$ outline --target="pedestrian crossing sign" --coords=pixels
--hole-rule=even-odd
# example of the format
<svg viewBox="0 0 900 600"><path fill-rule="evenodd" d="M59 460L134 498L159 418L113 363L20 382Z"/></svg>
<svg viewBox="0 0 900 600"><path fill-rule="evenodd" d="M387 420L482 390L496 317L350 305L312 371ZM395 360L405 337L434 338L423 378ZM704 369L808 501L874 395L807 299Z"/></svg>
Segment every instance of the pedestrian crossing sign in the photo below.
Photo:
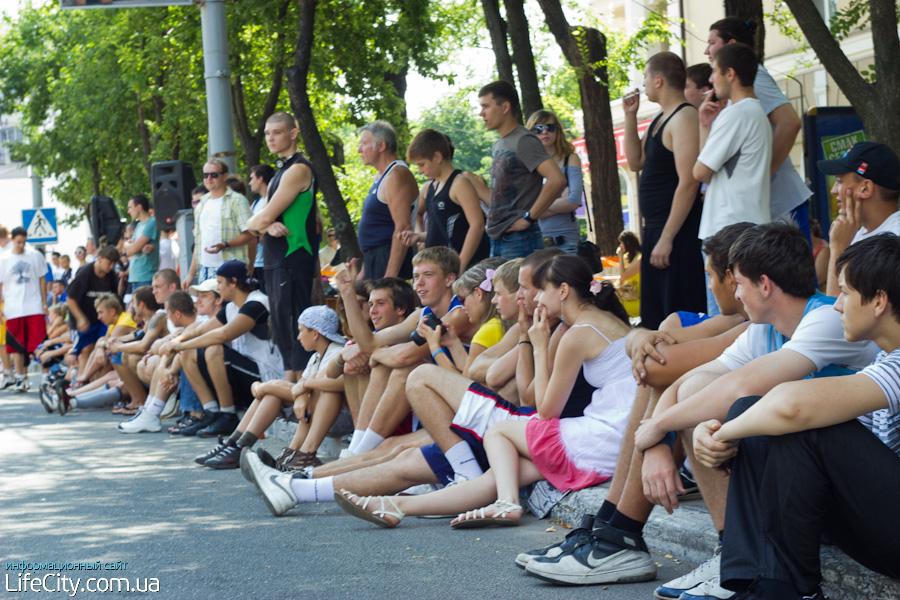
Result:
<svg viewBox="0 0 900 600"><path fill-rule="evenodd" d="M23 225L27 232L28 241L32 243L56 243L58 240L56 210L55 208L41 208L37 209L24 209L22 212L22 219Z"/></svg>

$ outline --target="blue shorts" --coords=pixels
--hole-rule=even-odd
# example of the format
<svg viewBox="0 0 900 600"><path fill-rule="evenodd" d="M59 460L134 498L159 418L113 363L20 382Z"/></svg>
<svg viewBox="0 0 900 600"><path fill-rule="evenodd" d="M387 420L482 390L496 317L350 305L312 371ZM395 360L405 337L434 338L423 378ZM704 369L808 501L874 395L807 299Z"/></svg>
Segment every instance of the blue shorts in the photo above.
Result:
<svg viewBox="0 0 900 600"><path fill-rule="evenodd" d="M682 327L689 327L700 323L712 317L703 313L697 313L685 311L676 311L676 313L680 319Z"/></svg>
<svg viewBox="0 0 900 600"><path fill-rule="evenodd" d="M122 355L121 351L110 355L109 354L110 363L114 365L123 365Z"/></svg>
<svg viewBox="0 0 900 600"><path fill-rule="evenodd" d="M106 325L99 321L94 324L85 332L80 332L73 329L72 336L72 340L74 344L73 354L77 356L88 346L92 345L103 336L106 330Z"/></svg>
<svg viewBox="0 0 900 600"><path fill-rule="evenodd" d="M420 449L428 465L436 476L439 484L445 486L454 480L455 472L438 445L436 443L421 447Z"/></svg>
<svg viewBox="0 0 900 600"><path fill-rule="evenodd" d="M544 248L544 240L539 226L536 222L528 229L523 231L508 233L497 239L492 239L490 243L491 249L491 256L495 257L499 256L511 260L517 258L524 258L536 251Z"/></svg>

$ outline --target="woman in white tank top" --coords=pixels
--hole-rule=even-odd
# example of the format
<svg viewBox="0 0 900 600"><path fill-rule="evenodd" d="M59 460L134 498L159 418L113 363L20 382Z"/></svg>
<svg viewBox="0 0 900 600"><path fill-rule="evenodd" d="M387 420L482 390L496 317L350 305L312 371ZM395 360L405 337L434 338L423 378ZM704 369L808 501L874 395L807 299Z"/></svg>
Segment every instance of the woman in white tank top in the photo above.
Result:
<svg viewBox="0 0 900 600"><path fill-rule="evenodd" d="M602 482L611 476L635 391L630 362L623 347L629 328L627 315L609 284L594 281L589 266L575 255L557 256L536 269L532 275L535 286L539 288L534 323L528 331L529 340L521 344L533 346L535 364L534 389L536 416L529 421L504 421L492 426L485 435L484 445L491 467L483 476L421 496L408 496L361 498L343 490L341 506L350 513L385 527L395 527L405 515L451 514L482 506L459 515L450 525L455 528L514 525L518 523L523 509L518 505L519 487L546 479L562 490L579 489ZM586 378L596 389L590 403L579 416L560 419L581 368ZM560 318L566 328L552 357L550 349L550 320Z"/></svg>

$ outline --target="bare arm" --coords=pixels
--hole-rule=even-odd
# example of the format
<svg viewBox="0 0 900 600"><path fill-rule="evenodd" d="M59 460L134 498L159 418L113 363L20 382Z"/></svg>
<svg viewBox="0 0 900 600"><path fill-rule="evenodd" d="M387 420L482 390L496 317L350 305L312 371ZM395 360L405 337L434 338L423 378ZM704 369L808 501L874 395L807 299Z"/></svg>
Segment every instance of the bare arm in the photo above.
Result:
<svg viewBox="0 0 900 600"><path fill-rule="evenodd" d="M692 108L686 107L672 119L666 133L671 134L671 144L678 176L678 183L667 220L659 240L653 248L649 261L653 266L660 269L670 267L670 257L673 247L674 238L679 232L696 201L699 182L693 177L692 169L697 161L699 150L699 135L697 115Z"/></svg>
<svg viewBox="0 0 900 600"><path fill-rule="evenodd" d="M801 122L796 112L791 104L787 103L778 107L768 114L768 119L774 126L772 138L773 147L770 171L772 177L789 155L797 136L801 129Z"/></svg>
<svg viewBox="0 0 900 600"><path fill-rule="evenodd" d="M502 339L496 344L479 355L471 364L468 371L468 377L491 388L496 390L488 381L493 368L504 359L508 353L515 349L519 338L518 329L518 324L514 324L505 333ZM512 363L508 369L501 369L495 374L498 378L502 375L506 375L500 383L500 387L505 384L514 376L515 358L506 362Z"/></svg>
<svg viewBox="0 0 900 600"><path fill-rule="evenodd" d="M656 346L665 361L664 365L648 357L644 362L644 369L645 373L643 380L647 385L658 388L669 386L679 377L688 371L719 357L724 350L733 343L750 323L744 323L714 337L673 345L662 343Z"/></svg>
<svg viewBox="0 0 900 600"><path fill-rule="evenodd" d="M647 135L649 135L649 129L643 139L639 137L637 125L637 113L639 109L639 94L637 89L631 94L627 95L623 100L623 110L625 115L624 134L624 148L627 161L629 168L632 172L639 172L643 167L645 158L644 153L644 148Z"/></svg>
<svg viewBox="0 0 900 600"><path fill-rule="evenodd" d="M407 252L407 247L402 239L403 232L411 229L411 206L418 194L418 187L414 178L409 169L398 165L390 171L384 184L384 192L389 210L395 227L391 242L390 258L386 269L385 276L392 277L398 276Z"/></svg>
<svg viewBox="0 0 900 600"><path fill-rule="evenodd" d="M476 191L469 181L463 177L457 177L454 181L450 192L451 200L455 201L462 209L468 224L468 228L460 254L460 273L464 272L481 243L485 228L484 215L481 209Z"/></svg>
<svg viewBox="0 0 900 600"><path fill-rule="evenodd" d="M298 194L308 189L312 181L312 171L304 164L298 163L293 165L283 174L278 188L272 198L268 199L264 208L247 222L248 231L257 234L264 233L291 204L296 198Z"/></svg>

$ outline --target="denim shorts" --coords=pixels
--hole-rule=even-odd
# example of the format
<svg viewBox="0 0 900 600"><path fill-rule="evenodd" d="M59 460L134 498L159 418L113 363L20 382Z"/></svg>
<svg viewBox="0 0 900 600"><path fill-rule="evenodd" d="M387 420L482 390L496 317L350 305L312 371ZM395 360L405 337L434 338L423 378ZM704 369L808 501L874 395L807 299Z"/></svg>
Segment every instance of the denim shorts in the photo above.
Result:
<svg viewBox="0 0 900 600"><path fill-rule="evenodd" d="M491 257L499 256L511 260L517 258L524 258L536 251L544 248L544 243L542 234L539 226L536 222L528 229L523 231L504 234L501 238L491 240Z"/></svg>

